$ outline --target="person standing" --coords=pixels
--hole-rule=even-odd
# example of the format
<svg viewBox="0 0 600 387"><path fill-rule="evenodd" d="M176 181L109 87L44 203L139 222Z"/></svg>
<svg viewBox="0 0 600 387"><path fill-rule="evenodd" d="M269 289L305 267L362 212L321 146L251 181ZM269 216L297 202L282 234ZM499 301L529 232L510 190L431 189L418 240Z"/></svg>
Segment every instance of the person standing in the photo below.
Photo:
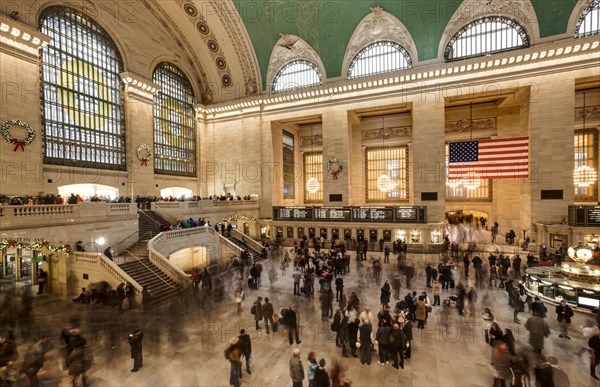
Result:
<svg viewBox="0 0 600 387"><path fill-rule="evenodd" d="M389 342L389 354L392 360L392 366L397 369L400 365L400 368L404 369L404 350L406 347L406 340L403 332L400 328L399 324L394 324L393 329L390 335Z"/></svg>
<svg viewBox="0 0 600 387"><path fill-rule="evenodd" d="M371 361L371 346L374 341L373 336L371 323L368 319L364 318L361 322L358 332L357 338L360 345L360 356L361 364L365 364L370 365Z"/></svg>
<svg viewBox="0 0 600 387"><path fill-rule="evenodd" d="M382 366L389 364L390 354L389 345L390 337L392 329L387 320L383 319L376 333L376 341L378 344L379 359L378 364Z"/></svg>
<svg viewBox="0 0 600 387"><path fill-rule="evenodd" d="M241 313L241 308L242 302L244 299L245 298L243 289L241 286L237 288L234 294L236 303L237 305L237 313Z"/></svg>
<svg viewBox="0 0 600 387"><path fill-rule="evenodd" d="M391 250L389 245L386 244L384 250L384 263L390 263L389 259Z"/></svg>
<svg viewBox="0 0 600 387"><path fill-rule="evenodd" d="M268 297L266 297L262 306L262 312L266 329L266 333L269 334L270 332L270 328L275 329L273 326L273 318L274 310L273 306L270 302Z"/></svg>
<svg viewBox="0 0 600 387"><path fill-rule="evenodd" d="M251 376L251 370L250 366L252 349L250 336L246 333L244 329L241 329L237 344L240 351L240 355L244 357L246 366L246 372ZM242 378L241 365L242 365L241 360L241 356L239 365L240 367L239 374L239 378Z"/></svg>
<svg viewBox="0 0 600 387"><path fill-rule="evenodd" d="M38 286L38 293L36 294L43 294L44 287L46 283L48 275L47 272L40 268L38 272L37 278Z"/></svg>
<svg viewBox="0 0 600 387"><path fill-rule="evenodd" d="M464 275L467 279L469 276L469 268L470 262L469 255L467 254L465 254L463 258L464 271Z"/></svg>
<svg viewBox="0 0 600 387"><path fill-rule="evenodd" d="M529 341L533 348L536 353L541 354L544 347L544 338L550 334L550 330L548 325L543 318L535 315L534 315L528 319L524 327L530 332Z"/></svg>
<svg viewBox="0 0 600 387"><path fill-rule="evenodd" d="M307 378L309 383L308 387L314 387L315 383L315 375L317 368L318 370L319 365L316 359L316 355L314 352L310 352L307 359L308 363L307 368Z"/></svg>
<svg viewBox="0 0 600 387"><path fill-rule="evenodd" d="M300 357L301 352L299 348L295 348L293 351L293 355L290 360L289 365L289 370L291 379L293 383L293 387L303 387L303 381L305 378L303 366Z"/></svg>
<svg viewBox="0 0 600 387"><path fill-rule="evenodd" d="M592 353L590 359L590 374L594 379L599 380L599 379L596 373L596 368L600 363L600 334L594 334L588 341L588 346L592 349Z"/></svg>
<svg viewBox="0 0 600 387"><path fill-rule="evenodd" d="M431 288L432 274L432 268L430 264L428 263L425 269L426 277L426 287Z"/></svg>
<svg viewBox="0 0 600 387"><path fill-rule="evenodd" d="M292 345L295 336L296 344L300 344L301 342L299 338L299 334L298 330L299 326L297 313L295 310L293 305L290 305L287 309L283 318L288 331L288 337L290 345Z"/></svg>
<svg viewBox="0 0 600 387"><path fill-rule="evenodd" d="M294 282L294 295L301 295L300 290L300 281L302 277L302 274L299 268L295 268L293 273L292 275Z"/></svg>
<svg viewBox="0 0 600 387"><path fill-rule="evenodd" d="M344 285L343 279L341 275L339 274L338 274L335 280L336 294L336 302L339 302L339 299L343 291Z"/></svg>
<svg viewBox="0 0 600 387"><path fill-rule="evenodd" d="M394 294L394 299L396 300L400 300L400 293L401 285L400 276L401 275L397 274L392 278L391 283L391 284Z"/></svg>
<svg viewBox="0 0 600 387"><path fill-rule="evenodd" d="M251 313L254 315L256 330L261 330L259 323L263 318L262 299L262 297L258 297L256 301L254 303L251 309Z"/></svg>
<svg viewBox="0 0 600 387"><path fill-rule="evenodd" d="M134 361L133 368L129 371L133 372L137 372L143 365L143 355L142 351L143 347L143 334L139 328L137 328L129 335L129 339L128 339L130 347L131 357Z"/></svg>
<svg viewBox="0 0 600 387"><path fill-rule="evenodd" d="M319 360L319 367L316 369L315 374L314 387L330 387L331 385L329 375L325 368L326 364L325 358L324 360L323 358Z"/></svg>
<svg viewBox="0 0 600 387"><path fill-rule="evenodd" d="M568 335L568 329L571 322L571 317L573 317L574 313L571 307L567 304L566 300L561 300L560 304L557 306L555 311L557 315L557 319L559 323L561 329L561 333L559 337L563 338L572 339Z"/></svg>
<svg viewBox="0 0 600 387"><path fill-rule="evenodd" d="M475 271L476 279L478 279L482 278L482 266L483 262L481 258L477 255L475 255L472 259L471 263L472 261Z"/></svg>
<svg viewBox="0 0 600 387"><path fill-rule="evenodd" d="M240 387L241 367L241 351L238 345L238 339L234 337L230 340L230 344L224 353L225 357L230 363L230 379L229 384L235 387Z"/></svg>
<svg viewBox="0 0 600 387"><path fill-rule="evenodd" d="M493 225L491 229L491 243L495 245L496 243L496 239L498 232L498 230L499 226L497 220Z"/></svg>

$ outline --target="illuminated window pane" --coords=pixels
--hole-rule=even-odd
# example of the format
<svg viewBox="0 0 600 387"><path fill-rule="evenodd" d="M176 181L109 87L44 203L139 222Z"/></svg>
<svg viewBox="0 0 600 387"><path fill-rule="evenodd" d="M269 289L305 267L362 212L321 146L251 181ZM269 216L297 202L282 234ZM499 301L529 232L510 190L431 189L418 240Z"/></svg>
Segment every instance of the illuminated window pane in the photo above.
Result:
<svg viewBox="0 0 600 387"><path fill-rule="evenodd" d="M123 72L123 63L115 44L105 31L91 19L76 10L62 7L49 7L44 10L39 19L39 31L52 37L48 46L41 51L41 95L43 146L43 161L47 164L118 170L125 170L126 164L125 129L123 111L123 101L119 74Z"/></svg>
<svg viewBox="0 0 600 387"><path fill-rule="evenodd" d="M598 160L597 149L597 145L598 137L596 132L580 130L581 131L576 131L574 139L574 150L575 168L586 165L593 168L598 171L597 158ZM575 201L581 202L588 201L597 202L597 192L598 182L594 184L587 187L581 187L575 186Z"/></svg>
<svg viewBox="0 0 600 387"><path fill-rule="evenodd" d="M283 195L284 199L295 199L295 176L294 135L286 131L283 131Z"/></svg>
<svg viewBox="0 0 600 387"><path fill-rule="evenodd" d="M305 192L304 199L305 203L323 202L323 161L322 152L310 152L304 154L304 194ZM318 183L319 188L317 192L312 193L307 190L306 184L311 178L315 178Z"/></svg>
<svg viewBox="0 0 600 387"><path fill-rule="evenodd" d="M194 117L194 107L195 101L192 86L183 72L178 68L170 63L162 62L156 68L153 75L153 81L160 86L160 91L154 95L154 134L155 172L159 174L190 176L196 176L196 135Z"/></svg>
<svg viewBox="0 0 600 387"><path fill-rule="evenodd" d="M396 202L408 200L408 156L407 147L389 147L367 148L366 153L366 200L372 202ZM382 191L381 178L383 174L387 175L385 190Z"/></svg>
<svg viewBox="0 0 600 387"><path fill-rule="evenodd" d="M348 72L348 79L354 79L363 77L408 69L412 67L412 62L408 53L403 47L396 43L387 41L383 41L374 43L362 49L355 57L350 64Z"/></svg>
<svg viewBox="0 0 600 387"><path fill-rule="evenodd" d="M454 184L446 184L446 201L492 201L492 188L491 179L479 179L479 187L474 189L469 189L462 184L457 182L450 182ZM445 152L445 172L447 177L449 174L448 166L449 162L449 148L446 143Z"/></svg>
<svg viewBox="0 0 600 387"><path fill-rule="evenodd" d="M590 3L590 5L584 9L576 25L576 32L575 36L578 38L593 35L600 34L600 0L595 0Z"/></svg>
<svg viewBox="0 0 600 387"><path fill-rule="evenodd" d="M479 56L522 48L529 46L529 39L527 34L523 27L515 21L504 17L486 17L474 21L463 27L453 36L445 50L445 59L449 61Z"/></svg>
<svg viewBox="0 0 600 387"><path fill-rule="evenodd" d="M306 60L296 60L285 65L277 74L274 78L272 86L272 92L279 92L291 90L322 84L322 77L316 65Z"/></svg>

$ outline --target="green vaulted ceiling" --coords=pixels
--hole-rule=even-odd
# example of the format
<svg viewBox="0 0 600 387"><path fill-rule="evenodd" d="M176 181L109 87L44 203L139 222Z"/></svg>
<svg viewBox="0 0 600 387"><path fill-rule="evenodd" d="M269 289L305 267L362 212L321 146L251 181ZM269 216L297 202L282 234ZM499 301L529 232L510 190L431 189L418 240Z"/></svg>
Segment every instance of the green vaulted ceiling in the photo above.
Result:
<svg viewBox="0 0 600 387"><path fill-rule="evenodd" d="M235 5L244 23L256 52L262 75L264 85L271 52L281 33L296 35L304 39L319 55L326 69L328 79L340 76L343 58L347 45L357 25L369 13L372 6L380 6L400 20L410 32L415 43L420 61L428 60L437 58L439 42L447 24L463 0L379 0L375 1L357 0L234 0ZM565 33L569 19L577 0L531 0L537 15L540 26L540 38ZM487 1L505 1L503 0L480 0L483 4Z"/></svg>

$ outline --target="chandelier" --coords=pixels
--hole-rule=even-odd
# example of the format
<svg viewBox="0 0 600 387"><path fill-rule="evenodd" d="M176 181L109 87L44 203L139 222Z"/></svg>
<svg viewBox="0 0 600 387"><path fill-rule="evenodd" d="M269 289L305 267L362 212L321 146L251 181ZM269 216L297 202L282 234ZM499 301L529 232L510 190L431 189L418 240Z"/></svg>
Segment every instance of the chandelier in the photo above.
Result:
<svg viewBox="0 0 600 387"><path fill-rule="evenodd" d="M468 172L461 180L462 185L469 190L474 190L480 187L481 183L479 176L473 172Z"/></svg>
<svg viewBox="0 0 600 387"><path fill-rule="evenodd" d="M311 176L306 182L306 188L307 192L313 194L319 191L320 187L319 181L313 176ZM311 125L311 139L310 137L311 145L311 155L314 151L314 144L313 129L313 125ZM312 172L313 167L311 164L310 171L308 172Z"/></svg>
<svg viewBox="0 0 600 387"><path fill-rule="evenodd" d="M588 135L586 131L586 118L587 114L586 109L586 93L584 90L583 95L583 111L582 115L583 121L583 139L582 150L581 154L582 158L578 162L576 159L576 163L581 164L575 168L573 174L574 184L578 187L582 188L586 188L596 183L597 177L597 173L595 169L587 164L587 160L582 159L587 153L587 137Z"/></svg>

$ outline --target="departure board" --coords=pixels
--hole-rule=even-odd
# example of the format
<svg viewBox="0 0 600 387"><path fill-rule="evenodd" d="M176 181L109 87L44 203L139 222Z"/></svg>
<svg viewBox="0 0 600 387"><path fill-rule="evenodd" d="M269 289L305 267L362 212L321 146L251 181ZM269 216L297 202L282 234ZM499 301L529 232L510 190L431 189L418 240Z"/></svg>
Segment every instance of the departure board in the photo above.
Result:
<svg viewBox="0 0 600 387"><path fill-rule="evenodd" d="M323 221L336 221L351 220L352 210L350 207L325 207L319 208L315 207L313 212L314 216L314 220Z"/></svg>
<svg viewBox="0 0 600 387"><path fill-rule="evenodd" d="M313 207L273 207L273 220L313 220Z"/></svg>
<svg viewBox="0 0 600 387"><path fill-rule="evenodd" d="M427 207L423 206L355 206L351 207L273 207L273 220L288 221L316 221L347 222L398 223L427 223Z"/></svg>

